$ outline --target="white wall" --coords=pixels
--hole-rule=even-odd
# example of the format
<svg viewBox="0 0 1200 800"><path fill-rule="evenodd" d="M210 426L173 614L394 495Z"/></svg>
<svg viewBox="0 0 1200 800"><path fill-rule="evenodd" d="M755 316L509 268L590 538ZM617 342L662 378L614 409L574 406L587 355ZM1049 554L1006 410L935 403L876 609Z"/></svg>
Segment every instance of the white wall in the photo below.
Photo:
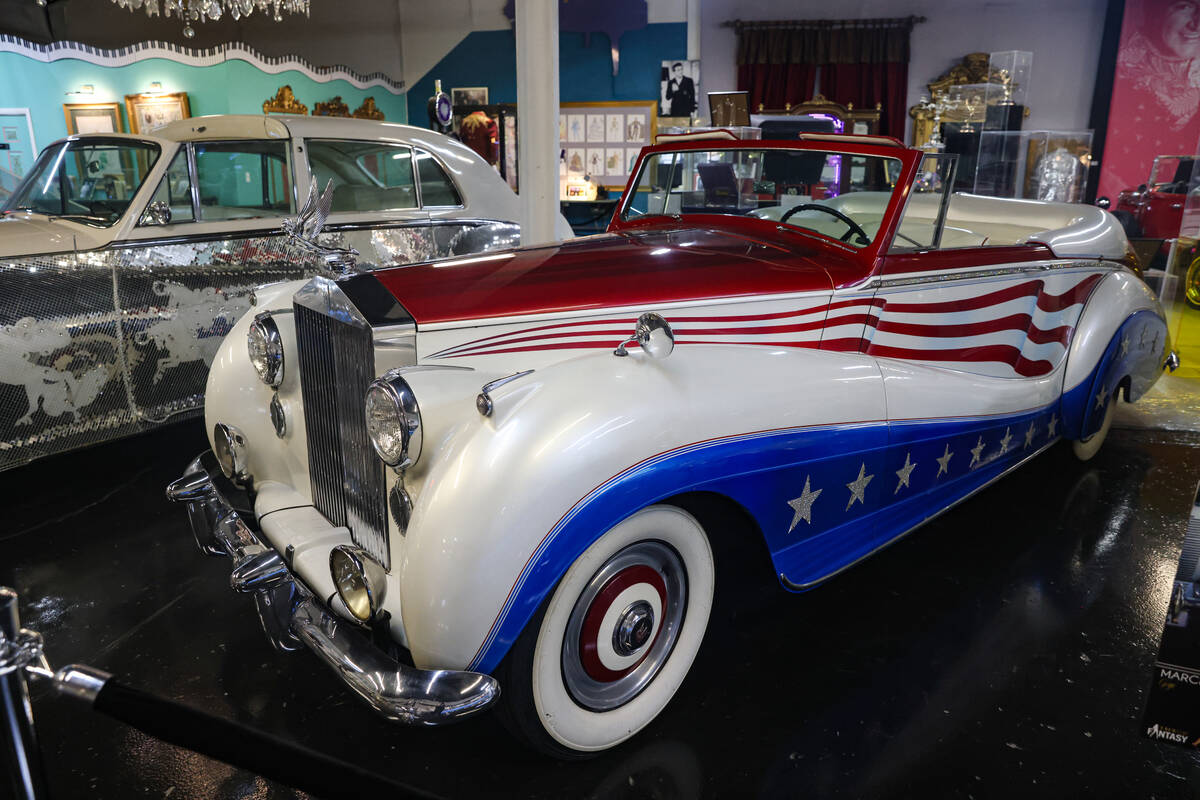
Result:
<svg viewBox="0 0 1200 800"><path fill-rule="evenodd" d="M927 91L926 84L941 75L967 53L1019 50L1033 51L1032 78L1027 104L1031 112L1024 129L1078 130L1087 128L1106 5L1103 0L958 0L949 3L932 0L846 0L835 5L783 0L702 0L702 63L703 91L736 90L736 32L719 24L727 20L764 20L925 16L927 21L913 27L907 107L913 105Z"/></svg>

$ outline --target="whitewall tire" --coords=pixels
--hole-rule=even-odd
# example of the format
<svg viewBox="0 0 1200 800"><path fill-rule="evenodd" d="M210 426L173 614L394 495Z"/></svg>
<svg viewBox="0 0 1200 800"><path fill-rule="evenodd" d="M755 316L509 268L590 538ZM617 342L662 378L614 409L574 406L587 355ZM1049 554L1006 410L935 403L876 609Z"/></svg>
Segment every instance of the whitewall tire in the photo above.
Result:
<svg viewBox="0 0 1200 800"><path fill-rule="evenodd" d="M538 748L559 755L580 755L613 747L638 732L658 715L677 691L700 648L711 610L715 578L714 561L707 536L695 518L676 506L650 506L623 520L600 537L569 567L542 610L514 645L505 666L510 722Z"/></svg>
<svg viewBox="0 0 1200 800"><path fill-rule="evenodd" d="M1103 420L1099 429L1091 436L1086 439L1077 440L1072 442L1073 452L1080 461L1087 461L1094 457L1102 447L1111 427L1117 402L1117 389L1109 398L1105 410Z"/></svg>

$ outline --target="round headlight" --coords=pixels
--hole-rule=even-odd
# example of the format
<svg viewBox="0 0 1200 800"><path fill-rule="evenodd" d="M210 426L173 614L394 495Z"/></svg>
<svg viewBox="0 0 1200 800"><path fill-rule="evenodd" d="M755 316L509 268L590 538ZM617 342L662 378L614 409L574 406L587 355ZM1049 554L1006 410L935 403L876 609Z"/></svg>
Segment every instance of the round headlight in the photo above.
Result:
<svg viewBox="0 0 1200 800"><path fill-rule="evenodd" d="M368 432L377 453L386 464L394 467L405 468L415 463L420 455L422 443L422 430L420 412L414 394L405 380L398 374L389 372L369 386L365 396L365 419Z"/></svg>
<svg viewBox="0 0 1200 800"><path fill-rule="evenodd" d="M272 387L278 387L282 381L284 373L284 353L282 341L277 325L269 313L263 313L256 316L248 331L247 344L249 358L260 379L266 384Z"/></svg>
<svg viewBox="0 0 1200 800"><path fill-rule="evenodd" d="M383 567L358 546L339 545L330 552L330 570L337 592L352 615L358 620L366 622L373 618L382 606L386 584L386 576Z"/></svg>

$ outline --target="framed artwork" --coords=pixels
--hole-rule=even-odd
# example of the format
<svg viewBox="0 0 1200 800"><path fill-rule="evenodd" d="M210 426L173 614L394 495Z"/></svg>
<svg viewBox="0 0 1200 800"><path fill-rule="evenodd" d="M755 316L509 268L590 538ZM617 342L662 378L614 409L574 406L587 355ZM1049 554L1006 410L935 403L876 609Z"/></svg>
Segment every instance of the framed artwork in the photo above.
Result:
<svg viewBox="0 0 1200 800"><path fill-rule="evenodd" d="M751 125L748 103L748 91L726 91L724 92L709 92L708 96L711 124L716 127L747 126Z"/></svg>
<svg viewBox="0 0 1200 800"><path fill-rule="evenodd" d="M698 109L696 88L699 82L700 61L696 60L690 61L661 61L660 80L660 112L662 116L681 117L691 117L696 115Z"/></svg>
<svg viewBox="0 0 1200 800"><path fill-rule="evenodd" d="M657 100L639 101L569 102L560 105L560 150L564 155L568 171L573 177L581 173L589 175L598 185L614 191L624 191L631 169L631 164L644 147L652 144L658 129Z"/></svg>
<svg viewBox="0 0 1200 800"><path fill-rule="evenodd" d="M125 133L122 123L119 103L63 104L68 135L83 133Z"/></svg>
<svg viewBox="0 0 1200 800"><path fill-rule="evenodd" d="M125 96L126 115L129 122L130 132L135 134L148 133L168 123L190 117L190 108L187 94L183 92L163 94L159 93L129 95Z"/></svg>
<svg viewBox="0 0 1200 800"><path fill-rule="evenodd" d="M487 105L489 100L489 92L488 87L465 87L461 88L451 88L451 94L452 104L456 106L461 105Z"/></svg>

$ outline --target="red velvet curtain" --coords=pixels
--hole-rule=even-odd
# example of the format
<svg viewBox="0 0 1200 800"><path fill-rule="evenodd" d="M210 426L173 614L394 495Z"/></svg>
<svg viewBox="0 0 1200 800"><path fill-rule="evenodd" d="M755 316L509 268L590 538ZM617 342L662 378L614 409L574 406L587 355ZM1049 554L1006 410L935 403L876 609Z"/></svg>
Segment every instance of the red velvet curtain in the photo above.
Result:
<svg viewBox="0 0 1200 800"><path fill-rule="evenodd" d="M878 103L882 108L881 133L902 138L904 133L907 95L907 71L911 30L916 18L895 19L734 23L738 36L738 89L748 91L750 108L782 108L812 99L820 68L819 90L828 100L860 108L872 108Z"/></svg>

